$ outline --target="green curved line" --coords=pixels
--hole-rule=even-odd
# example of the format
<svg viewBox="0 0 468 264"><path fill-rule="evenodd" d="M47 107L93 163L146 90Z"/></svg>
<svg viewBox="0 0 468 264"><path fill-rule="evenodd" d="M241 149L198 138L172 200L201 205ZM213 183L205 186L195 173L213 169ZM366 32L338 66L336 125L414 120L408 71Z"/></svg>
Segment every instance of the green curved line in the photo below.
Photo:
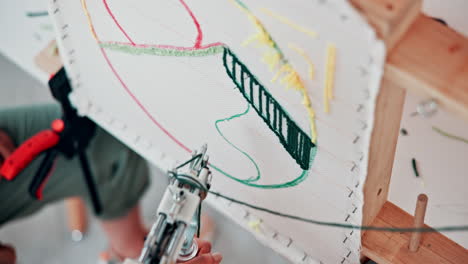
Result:
<svg viewBox="0 0 468 264"><path fill-rule="evenodd" d="M217 131L222 138L231 146L248 158L255 167L257 174L258 175L254 178L243 180L240 181L247 182L254 182L259 180L261 176L260 174L260 170L257 163L255 162L251 156L241 149L235 145L228 139L226 138L220 129L217 123L229 121L243 116L247 114L250 110L250 104L247 104L247 109L242 113L233 115L233 116L227 118L221 119L215 121L215 126Z"/></svg>
<svg viewBox="0 0 468 264"><path fill-rule="evenodd" d="M299 184L305 180L308 176L310 170L303 170L303 171L298 177L291 181L283 183L277 184L273 184L267 185L257 184L249 182L245 182L245 181L237 178L228 173L216 166L212 164L210 164L210 168L211 167L220 173L236 181L251 187L254 187L264 189L274 189L287 188L295 186ZM311 158L310 162L314 162L313 161L316 155L316 152L317 148L312 148L311 153Z"/></svg>
<svg viewBox="0 0 468 264"><path fill-rule="evenodd" d="M257 181L261 178L261 174L259 168L257 164L252 157L231 142L227 139L219 128L218 123L228 121L241 117L245 115L249 112L250 108L250 104L248 103L248 107L243 113L237 114L227 118L221 119L215 121L215 126L217 131L222 138L231 146L240 152L250 160L255 167L257 172L257 177L253 179L248 179L246 180L235 177L218 167L213 164L210 164L210 168L211 167L220 173L231 179L248 186L253 187L265 189L275 189L292 187L297 185L305 180L308 176L310 170L303 170L299 176L293 180L285 183L265 185L253 183ZM316 154L317 148L312 148L309 162L312 163L315 158Z"/></svg>

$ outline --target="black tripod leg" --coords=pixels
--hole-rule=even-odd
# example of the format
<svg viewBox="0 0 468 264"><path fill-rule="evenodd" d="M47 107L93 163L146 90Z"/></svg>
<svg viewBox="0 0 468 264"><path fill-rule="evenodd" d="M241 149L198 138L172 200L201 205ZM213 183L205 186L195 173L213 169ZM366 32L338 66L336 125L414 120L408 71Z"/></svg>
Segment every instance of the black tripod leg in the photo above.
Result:
<svg viewBox="0 0 468 264"><path fill-rule="evenodd" d="M82 151L80 151L79 156L80 161L84 175L85 180L86 182L93 206L95 214L98 215L102 212L102 205L99 199L99 196L97 191L96 184L93 178L92 174L86 154Z"/></svg>
<svg viewBox="0 0 468 264"><path fill-rule="evenodd" d="M29 187L29 192L31 196L39 200L42 200L42 192L48 179L52 172L52 168L55 161L58 155L58 151L54 149L50 149L52 150L47 151L34 178Z"/></svg>

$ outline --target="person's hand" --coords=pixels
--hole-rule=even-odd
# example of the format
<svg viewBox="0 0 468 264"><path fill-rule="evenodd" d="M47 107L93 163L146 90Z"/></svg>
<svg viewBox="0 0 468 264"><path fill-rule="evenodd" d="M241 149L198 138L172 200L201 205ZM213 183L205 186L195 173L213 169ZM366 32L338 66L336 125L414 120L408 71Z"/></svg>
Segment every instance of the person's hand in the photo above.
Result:
<svg viewBox="0 0 468 264"><path fill-rule="evenodd" d="M14 151L15 147L13 141L9 135L4 131L0 129L0 166L2 165L4 160Z"/></svg>
<svg viewBox="0 0 468 264"><path fill-rule="evenodd" d="M197 243L199 247L199 252L197 257L187 262L184 262L184 264L217 264L221 263L222 259L222 255L218 253L211 253L211 245L209 242L201 240L197 240Z"/></svg>
<svg viewBox="0 0 468 264"><path fill-rule="evenodd" d="M15 264L16 262L16 256L15 251L13 247L9 245L6 245L0 244L0 264Z"/></svg>

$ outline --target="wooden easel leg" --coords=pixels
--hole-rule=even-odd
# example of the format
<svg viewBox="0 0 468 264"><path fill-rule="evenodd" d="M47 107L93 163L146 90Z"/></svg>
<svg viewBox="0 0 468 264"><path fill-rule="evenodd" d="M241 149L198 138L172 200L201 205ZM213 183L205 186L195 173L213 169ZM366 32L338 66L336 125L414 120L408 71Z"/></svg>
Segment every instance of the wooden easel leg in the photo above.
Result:
<svg viewBox="0 0 468 264"><path fill-rule="evenodd" d="M86 208L84 201L79 197L74 197L72 198L68 198L65 202L67 217L68 227L71 233L72 240L77 242L82 240L83 237L87 230L88 220Z"/></svg>

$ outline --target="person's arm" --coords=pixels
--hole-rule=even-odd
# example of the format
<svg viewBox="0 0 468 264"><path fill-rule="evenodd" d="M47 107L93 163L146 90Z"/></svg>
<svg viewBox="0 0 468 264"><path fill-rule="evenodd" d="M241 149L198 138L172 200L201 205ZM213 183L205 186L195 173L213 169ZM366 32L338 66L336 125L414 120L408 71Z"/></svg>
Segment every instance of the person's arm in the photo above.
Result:
<svg viewBox="0 0 468 264"><path fill-rule="evenodd" d="M4 131L0 129L0 166L2 165L4 160L14 151L15 147L13 142L10 136Z"/></svg>
<svg viewBox="0 0 468 264"><path fill-rule="evenodd" d="M102 221L102 225L111 243L111 247L125 257L138 257L141 251L143 244L144 236L147 231L142 223L142 222L138 207L135 207L125 216L119 219L108 221ZM211 254L211 245L208 241L197 240L200 249L199 256L185 264L219 264L223 256L217 253ZM15 147L14 143L10 136L4 131L0 129L0 166L2 165L4 160L14 151ZM0 264L12 264L16 263L16 256L14 248L12 246L0 244Z"/></svg>

